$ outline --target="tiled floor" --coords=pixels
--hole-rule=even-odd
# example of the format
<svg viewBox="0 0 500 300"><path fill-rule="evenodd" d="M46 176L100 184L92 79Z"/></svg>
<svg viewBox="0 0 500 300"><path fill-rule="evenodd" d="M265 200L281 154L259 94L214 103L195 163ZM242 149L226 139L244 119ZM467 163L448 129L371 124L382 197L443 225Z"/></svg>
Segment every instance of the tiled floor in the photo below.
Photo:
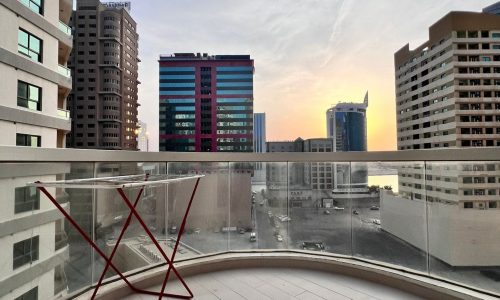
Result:
<svg viewBox="0 0 500 300"><path fill-rule="evenodd" d="M352 299L379 299L383 300L396 299L423 299L411 294L386 286L363 280L342 275L310 270L279 268L256 268L252 269L231 270L208 273L185 278L196 299L257 299L261 300L268 299L333 299L337 300ZM179 283L175 281L166 285L168 292L187 294ZM131 295L124 299L130 300L134 299L157 299L157 297L145 295ZM159 291L161 287L156 287L149 290Z"/></svg>

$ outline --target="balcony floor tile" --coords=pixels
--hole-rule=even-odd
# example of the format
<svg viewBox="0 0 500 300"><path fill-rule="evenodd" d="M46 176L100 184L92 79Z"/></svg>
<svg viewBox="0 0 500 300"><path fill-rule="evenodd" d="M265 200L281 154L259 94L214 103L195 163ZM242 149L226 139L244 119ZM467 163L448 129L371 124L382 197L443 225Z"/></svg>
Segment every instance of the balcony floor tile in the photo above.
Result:
<svg viewBox="0 0 500 300"><path fill-rule="evenodd" d="M343 300L352 299L360 300L377 299L404 299L408 300L424 299L412 294L397 289L361 279L343 275L312 270L285 268L251 268L249 269L225 270L192 276L185 279L195 296L194 299L226 299L230 300L237 299L322 299ZM172 281L167 284L167 291L171 293L187 294L178 281ZM157 297L135 294L124 298L128 300L144 300L157 299ZM161 287L157 286L148 289L152 291L158 291Z"/></svg>

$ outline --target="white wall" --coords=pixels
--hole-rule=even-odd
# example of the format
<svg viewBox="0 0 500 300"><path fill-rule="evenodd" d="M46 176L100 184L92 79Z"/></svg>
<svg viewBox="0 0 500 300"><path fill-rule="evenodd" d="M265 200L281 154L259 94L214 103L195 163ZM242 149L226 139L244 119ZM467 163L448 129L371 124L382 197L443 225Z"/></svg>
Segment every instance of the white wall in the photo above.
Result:
<svg viewBox="0 0 500 300"><path fill-rule="evenodd" d="M429 254L453 266L500 266L500 221L498 209L481 210L477 209L465 209L457 205L448 205L441 203L428 203L428 234ZM381 225L384 230L413 245L426 252L426 231L425 202L416 201L389 194L383 190L381 194Z"/></svg>
<svg viewBox="0 0 500 300"><path fill-rule="evenodd" d="M57 116L58 96L58 86L54 83L21 70L16 70L12 67L6 64L0 63L0 73L2 78L0 81L0 94L2 97L0 101L0 105L15 108L45 115L53 116L53 117ZM42 110L39 111L17 106L17 92L18 80L20 80L37 86L42 88Z"/></svg>

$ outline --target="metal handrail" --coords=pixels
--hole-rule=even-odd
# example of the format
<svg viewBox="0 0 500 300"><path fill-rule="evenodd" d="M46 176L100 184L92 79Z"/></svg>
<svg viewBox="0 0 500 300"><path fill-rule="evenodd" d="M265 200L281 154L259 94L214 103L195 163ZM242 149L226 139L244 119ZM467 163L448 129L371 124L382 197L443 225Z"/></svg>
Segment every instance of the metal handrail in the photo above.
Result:
<svg viewBox="0 0 500 300"><path fill-rule="evenodd" d="M448 161L500 161L500 147L466 148L456 148L421 150L389 151L359 152L308 153L246 153L168 152L140 152L134 151L112 150L65 149L0 146L0 162L399 162Z"/></svg>

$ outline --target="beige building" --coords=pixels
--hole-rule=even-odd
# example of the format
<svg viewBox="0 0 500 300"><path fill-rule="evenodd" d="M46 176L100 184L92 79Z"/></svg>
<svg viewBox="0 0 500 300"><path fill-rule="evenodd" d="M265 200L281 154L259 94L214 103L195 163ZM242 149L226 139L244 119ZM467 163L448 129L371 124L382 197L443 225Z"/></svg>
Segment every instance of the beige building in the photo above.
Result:
<svg viewBox="0 0 500 300"><path fill-rule="evenodd" d="M72 48L72 39L71 30L67 25L71 16L72 0L55 0L51 1L31 0L0 0L0 131L2 135L0 145L5 146L56 148L65 146L66 134L70 131L71 123L66 107L66 98L71 90L71 80L69 70L65 67ZM36 189L26 187L26 183L37 180L55 180L57 175L69 171L67 164L42 164L36 165L12 164L7 168L0 169L0 185L2 192L0 203L0 299L50 299L63 295L68 291L64 273L64 262L68 255L68 251L63 232L63 222L59 213Z"/></svg>
<svg viewBox="0 0 500 300"><path fill-rule="evenodd" d="M395 53L395 67L398 150L452 147L489 147L500 146L500 16L487 13L463 12L451 12L430 27L429 40L414 50L410 50L408 44ZM452 164L429 163L425 166L418 164L399 169L399 196L383 192L381 200L382 204L381 219L383 229L424 250L428 249L431 255L453 266L483 266L500 265L500 255L497 250L500 245L498 226L500 218L500 166L498 162L469 164L465 162ZM418 232L427 220L429 227L427 239L421 237L427 235L424 231ZM395 222L400 215L413 216ZM428 208L426 219L426 203Z"/></svg>

